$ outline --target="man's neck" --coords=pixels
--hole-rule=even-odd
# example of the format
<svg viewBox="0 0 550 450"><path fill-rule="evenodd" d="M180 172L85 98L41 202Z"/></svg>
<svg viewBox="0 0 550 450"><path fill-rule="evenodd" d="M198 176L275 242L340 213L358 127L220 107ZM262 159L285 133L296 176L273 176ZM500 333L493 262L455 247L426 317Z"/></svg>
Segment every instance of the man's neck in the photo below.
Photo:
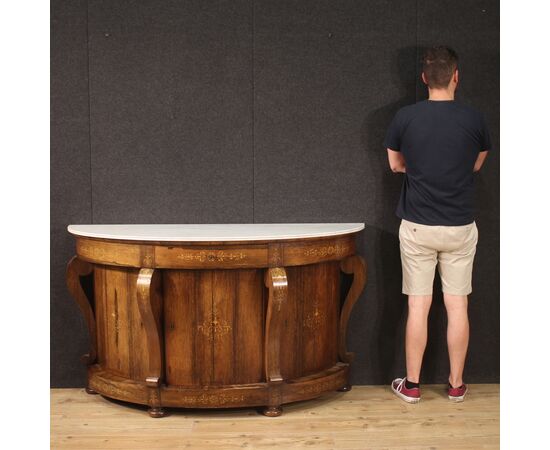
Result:
<svg viewBox="0 0 550 450"><path fill-rule="evenodd" d="M429 95L428 99L434 101L445 101L454 100L454 91L453 91L446 89L429 89Z"/></svg>

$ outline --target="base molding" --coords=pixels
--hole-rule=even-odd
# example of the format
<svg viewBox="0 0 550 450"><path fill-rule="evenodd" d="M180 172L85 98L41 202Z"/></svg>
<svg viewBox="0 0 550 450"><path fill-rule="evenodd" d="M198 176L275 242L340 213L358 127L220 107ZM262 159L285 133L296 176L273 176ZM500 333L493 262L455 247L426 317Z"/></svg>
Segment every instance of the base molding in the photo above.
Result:
<svg viewBox="0 0 550 450"><path fill-rule="evenodd" d="M268 405L270 398L270 385L266 383L255 383L251 384L195 387L172 386L160 385L160 404L164 407L197 408L213 408L254 407ZM332 367L319 373L282 382L281 393L281 404L285 404L315 398L327 392L336 391L348 386L349 370L349 363L338 363ZM115 399L144 405L148 405L148 387L145 382L140 382L126 378L104 369L97 364L88 367L88 385L90 389L104 396Z"/></svg>

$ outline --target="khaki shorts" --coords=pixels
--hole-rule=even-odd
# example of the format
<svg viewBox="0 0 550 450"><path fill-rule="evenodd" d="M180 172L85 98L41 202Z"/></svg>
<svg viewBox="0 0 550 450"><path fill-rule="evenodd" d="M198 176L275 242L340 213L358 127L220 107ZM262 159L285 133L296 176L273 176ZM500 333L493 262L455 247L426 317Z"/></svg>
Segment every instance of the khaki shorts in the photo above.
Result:
<svg viewBox="0 0 550 450"><path fill-rule="evenodd" d="M435 270L437 265L441 279L443 292L452 295L469 295L472 291L472 271L478 236L478 230L475 222L462 226L434 226L418 224L402 219L399 233L403 278L402 293L408 295L432 295Z"/></svg>

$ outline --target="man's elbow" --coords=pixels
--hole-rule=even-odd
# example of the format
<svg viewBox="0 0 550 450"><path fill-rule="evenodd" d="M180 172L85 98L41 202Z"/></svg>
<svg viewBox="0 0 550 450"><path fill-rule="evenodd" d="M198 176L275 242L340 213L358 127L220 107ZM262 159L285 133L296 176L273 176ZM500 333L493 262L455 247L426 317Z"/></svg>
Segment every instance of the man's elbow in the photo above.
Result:
<svg viewBox="0 0 550 450"><path fill-rule="evenodd" d="M484 164L487 156L487 151L482 151L476 160L474 164L473 172L479 172Z"/></svg>
<svg viewBox="0 0 550 450"><path fill-rule="evenodd" d="M391 165L390 168L393 173L405 173L405 166L401 165Z"/></svg>

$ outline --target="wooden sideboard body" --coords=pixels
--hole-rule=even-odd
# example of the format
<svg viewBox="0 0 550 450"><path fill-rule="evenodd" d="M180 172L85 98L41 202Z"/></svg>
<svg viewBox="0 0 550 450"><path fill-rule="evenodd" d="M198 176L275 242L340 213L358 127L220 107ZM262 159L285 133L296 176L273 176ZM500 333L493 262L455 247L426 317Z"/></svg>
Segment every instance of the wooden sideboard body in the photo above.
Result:
<svg viewBox="0 0 550 450"><path fill-rule="evenodd" d="M351 311L366 282L365 261L355 253L356 232L336 236L282 240L214 242L129 241L76 236L76 255L68 264L67 285L85 317L90 337L90 350L82 359L88 367L88 392L147 406L152 417L163 417L166 407L211 408L234 407L261 407L264 415L279 416L282 404L313 398L332 390L349 390L349 367L354 355L346 350L346 330ZM345 296L341 295L341 272L353 275L351 286Z"/></svg>

